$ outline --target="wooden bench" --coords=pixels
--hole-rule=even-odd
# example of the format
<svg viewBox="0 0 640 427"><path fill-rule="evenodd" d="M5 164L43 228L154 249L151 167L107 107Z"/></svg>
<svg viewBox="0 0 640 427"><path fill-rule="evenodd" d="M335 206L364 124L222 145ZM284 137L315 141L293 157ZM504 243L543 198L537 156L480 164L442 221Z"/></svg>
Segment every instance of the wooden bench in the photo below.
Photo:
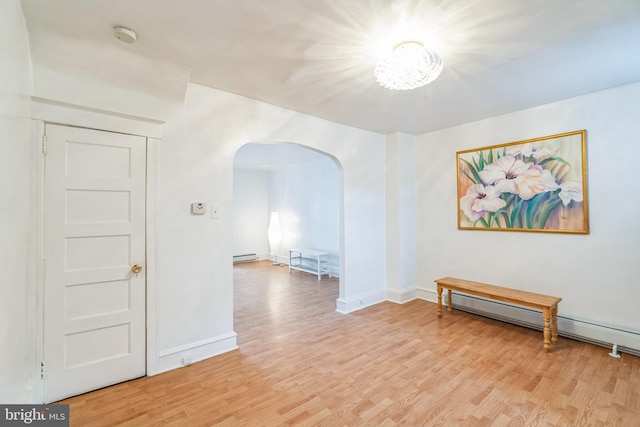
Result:
<svg viewBox="0 0 640 427"><path fill-rule="evenodd" d="M551 296L497 286L454 278L446 277L434 281L437 285L438 303L437 314L440 319L442 316L442 293L443 289L448 289L448 312L451 313L452 309L452 291L473 295L485 298L541 310L544 318L544 350L548 352L557 341L557 318L558 304L562 299L558 297Z"/></svg>

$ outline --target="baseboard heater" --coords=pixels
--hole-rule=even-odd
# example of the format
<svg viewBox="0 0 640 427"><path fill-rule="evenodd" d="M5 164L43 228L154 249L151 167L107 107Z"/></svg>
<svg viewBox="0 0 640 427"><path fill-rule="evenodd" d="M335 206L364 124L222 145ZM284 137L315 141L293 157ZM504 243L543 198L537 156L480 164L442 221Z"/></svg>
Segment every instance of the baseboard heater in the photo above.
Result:
<svg viewBox="0 0 640 427"><path fill-rule="evenodd" d="M258 261L258 258L256 254L252 253L253 254L235 255L233 257L233 264L241 263Z"/></svg>
<svg viewBox="0 0 640 427"><path fill-rule="evenodd" d="M617 351L640 356L640 333L578 320L565 317L558 315L558 335L564 337L593 344L607 348L612 348L615 344ZM468 295L460 294L452 293L453 302L452 307L455 309L536 330L543 330L541 313L538 311ZM562 302L559 307L561 314Z"/></svg>

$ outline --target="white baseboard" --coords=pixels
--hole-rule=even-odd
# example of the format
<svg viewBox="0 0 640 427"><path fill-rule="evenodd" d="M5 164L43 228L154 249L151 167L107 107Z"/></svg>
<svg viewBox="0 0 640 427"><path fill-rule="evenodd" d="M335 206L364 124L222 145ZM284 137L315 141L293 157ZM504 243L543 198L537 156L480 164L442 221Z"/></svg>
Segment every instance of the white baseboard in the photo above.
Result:
<svg viewBox="0 0 640 427"><path fill-rule="evenodd" d="M615 344L619 351L640 356L640 332L629 331L611 326L595 324L587 321L568 318L558 314L558 335L610 348ZM452 298L453 308L538 330L543 330L543 320L540 312L530 309L468 295L459 294L454 292ZM418 288L418 298L432 302L437 303L437 291ZM446 305L446 299L443 294L443 304Z"/></svg>
<svg viewBox="0 0 640 427"><path fill-rule="evenodd" d="M409 288L401 289L387 289L387 300L396 303L402 304L408 302L417 298L417 290L414 286Z"/></svg>
<svg viewBox="0 0 640 427"><path fill-rule="evenodd" d="M420 299L431 302L436 303L437 303L437 292L435 291L422 288L417 288L417 298Z"/></svg>
<svg viewBox="0 0 640 427"><path fill-rule="evenodd" d="M273 255L266 253L262 253L264 254L257 254L258 260L261 261L267 260L268 261L274 261L274 256L271 256ZM281 262L281 258L285 258L283 257L279 256L277 257L279 261L280 262Z"/></svg>
<svg viewBox="0 0 640 427"><path fill-rule="evenodd" d="M233 256L233 264L243 263L248 262L254 262L259 260L259 257L254 253L250 254L236 255Z"/></svg>
<svg viewBox="0 0 640 427"><path fill-rule="evenodd" d="M227 334L188 344L167 349L160 351L156 370L152 372L147 372L147 376L152 376L197 362L238 348L236 341L237 334L232 332Z"/></svg>
<svg viewBox="0 0 640 427"><path fill-rule="evenodd" d="M336 311L345 314L362 309L366 307L371 306L386 300L386 292L383 290L380 291L370 292L346 298L338 298L336 301Z"/></svg>

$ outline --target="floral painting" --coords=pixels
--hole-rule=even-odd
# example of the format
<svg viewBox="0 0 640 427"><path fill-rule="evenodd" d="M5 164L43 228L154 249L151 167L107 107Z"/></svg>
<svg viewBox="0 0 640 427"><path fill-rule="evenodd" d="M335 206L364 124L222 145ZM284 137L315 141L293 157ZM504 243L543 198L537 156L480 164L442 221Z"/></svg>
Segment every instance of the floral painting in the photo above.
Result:
<svg viewBox="0 0 640 427"><path fill-rule="evenodd" d="M468 229L535 231L569 233L588 233L585 141L587 132L583 130L523 141L457 152L458 182L458 229Z"/></svg>

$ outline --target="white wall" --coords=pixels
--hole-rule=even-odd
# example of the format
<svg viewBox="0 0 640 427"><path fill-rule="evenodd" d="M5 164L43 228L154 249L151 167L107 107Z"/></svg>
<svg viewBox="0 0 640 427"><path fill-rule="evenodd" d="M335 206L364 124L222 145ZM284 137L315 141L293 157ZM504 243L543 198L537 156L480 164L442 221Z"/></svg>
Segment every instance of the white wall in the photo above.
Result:
<svg viewBox="0 0 640 427"><path fill-rule="evenodd" d="M435 288L433 280L446 275L513 287L563 297L558 315L640 332L640 319L638 315L640 264L640 226L638 222L640 200L638 196L640 147L640 83L616 88L436 132L420 135L417 139L419 286L432 295ZM457 231L456 176L456 151L550 135L580 129L587 129L587 149L590 234L586 235L523 232Z"/></svg>
<svg viewBox="0 0 640 427"><path fill-rule="evenodd" d="M201 354L212 354L233 348L235 341L233 334L232 247L233 160L237 150L245 143L259 141L286 141L314 148L334 156L342 164L344 180L344 215L342 219L344 232L344 259L340 308L346 312L385 298L384 251L384 136L351 128L190 83L183 109L166 122L159 155L157 194L157 262L159 371L179 365L178 356L195 352L194 360ZM194 201L203 201L220 206L221 219L212 220L209 215L193 216L189 213L189 204Z"/></svg>
<svg viewBox="0 0 640 427"><path fill-rule="evenodd" d="M267 237L268 218L269 176L269 171L254 170L235 168L233 180L233 255L257 254L259 256L270 253Z"/></svg>
<svg viewBox="0 0 640 427"><path fill-rule="evenodd" d="M267 233L271 212L279 212L282 231L282 238L277 256L280 262L287 262L289 248L308 248L330 252L333 256L332 275L339 276L341 183L340 173L334 161L327 158L302 161L293 160L287 164L274 166L269 170L251 170L240 168L234 168L234 237L234 255L255 253L262 257L270 257L270 249L267 237ZM303 148L287 144L291 150L306 150Z"/></svg>
<svg viewBox="0 0 640 427"><path fill-rule="evenodd" d="M31 126L30 119L30 97L32 90L32 77L27 32L19 0L2 0L0 4L0 106L0 326L0 403L21 403L27 401L33 393L28 387L35 357L34 341L35 307L34 287L29 285L34 282L33 245L35 241L33 215L35 207L31 202L33 180Z"/></svg>
<svg viewBox="0 0 640 427"><path fill-rule="evenodd" d="M402 303L416 298L417 249L416 230L417 224L416 199L417 195L416 172L416 137L408 134L396 133L387 135L386 154L386 205L385 220L387 241L386 252L386 260L387 298L392 301Z"/></svg>
<svg viewBox="0 0 640 427"><path fill-rule="evenodd" d="M90 42L80 35L66 35L55 34L41 28L31 28L30 32L31 36L31 53L33 57L34 95L36 97L72 105L113 112L158 123L163 122L182 101L189 78L189 70L161 61L145 57L131 44L123 43L114 37L105 37L100 43ZM37 7L34 3L28 7Z"/></svg>
<svg viewBox="0 0 640 427"><path fill-rule="evenodd" d="M328 158L297 164L288 165L271 172L269 178L269 211L279 211L283 234L278 256L288 258L288 248L307 248L339 254L340 248L340 212L341 182L338 169L333 160Z"/></svg>

